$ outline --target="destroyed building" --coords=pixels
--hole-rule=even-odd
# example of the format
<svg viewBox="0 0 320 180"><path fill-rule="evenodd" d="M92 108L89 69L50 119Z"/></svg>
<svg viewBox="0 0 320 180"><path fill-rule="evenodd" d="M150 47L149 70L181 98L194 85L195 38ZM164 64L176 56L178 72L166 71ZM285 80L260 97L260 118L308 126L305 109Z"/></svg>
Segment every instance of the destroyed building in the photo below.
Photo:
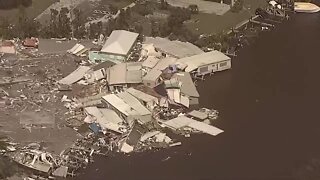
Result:
<svg viewBox="0 0 320 180"><path fill-rule="evenodd" d="M111 67L106 70L106 75L108 83L108 85L111 91L117 90L121 90L130 86L141 83L142 81L142 74L141 67L142 69L141 63L137 62L132 62L130 63L123 63L117 64Z"/></svg>
<svg viewBox="0 0 320 180"><path fill-rule="evenodd" d="M110 94L102 97L102 101L107 105L107 107L116 111L120 117L124 119L128 124L132 125L135 119L136 120L142 124L148 123L152 120L151 113L147 108L140 103L140 101L133 96L127 92L121 92L123 93L115 94Z"/></svg>
<svg viewBox="0 0 320 180"><path fill-rule="evenodd" d="M218 71L222 71L231 68L231 58L227 56L221 52L216 50L213 51L204 53L184 58L178 59L178 62L188 65L185 69L186 72L189 72L197 76L203 76L207 74L213 73Z"/></svg>

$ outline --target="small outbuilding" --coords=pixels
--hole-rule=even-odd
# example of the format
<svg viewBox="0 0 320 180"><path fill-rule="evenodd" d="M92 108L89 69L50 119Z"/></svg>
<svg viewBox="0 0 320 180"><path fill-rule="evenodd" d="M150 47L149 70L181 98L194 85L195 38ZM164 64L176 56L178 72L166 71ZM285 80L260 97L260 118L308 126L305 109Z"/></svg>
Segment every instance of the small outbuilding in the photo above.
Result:
<svg viewBox="0 0 320 180"><path fill-rule="evenodd" d="M103 46L101 50L101 52L105 54L104 58L106 58L106 60L117 61L123 62L127 59L132 49L137 41L137 39L139 35L138 33L131 32L123 30L114 30L109 37Z"/></svg>

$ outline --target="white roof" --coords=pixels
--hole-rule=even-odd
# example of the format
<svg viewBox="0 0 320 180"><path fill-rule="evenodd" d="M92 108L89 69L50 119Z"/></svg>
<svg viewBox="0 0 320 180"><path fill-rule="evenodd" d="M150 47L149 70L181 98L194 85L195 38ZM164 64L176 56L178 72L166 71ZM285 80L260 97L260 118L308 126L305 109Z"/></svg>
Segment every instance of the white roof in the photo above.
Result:
<svg viewBox="0 0 320 180"><path fill-rule="evenodd" d="M177 61L184 64L188 65L185 70L186 72L190 72L197 69L197 68L215 63L226 61L231 59L227 56L226 55L219 51L214 50L214 51L204 53L196 55L189 57L178 59Z"/></svg>
<svg viewBox="0 0 320 180"><path fill-rule="evenodd" d="M104 45L101 50L103 52L122 55L127 55L131 48L135 42L139 34L123 30L114 30L109 37Z"/></svg>
<svg viewBox="0 0 320 180"><path fill-rule="evenodd" d="M121 126L117 123L122 122L122 120L114 111L107 109L99 109L96 107L86 107L85 110L87 113L95 117L100 126L105 129L109 129L114 131L116 132L123 133L119 130Z"/></svg>
<svg viewBox="0 0 320 180"><path fill-rule="evenodd" d="M116 124L122 123L123 121L116 113L116 112L110 109L105 108L101 108L99 109L104 116L107 122L110 122Z"/></svg>
<svg viewBox="0 0 320 180"><path fill-rule="evenodd" d="M158 102L158 98L155 97L145 93L141 91L137 90L133 88L130 88L126 90L127 92L136 97L136 98L141 100L145 102L151 102L153 101Z"/></svg>
<svg viewBox="0 0 320 180"><path fill-rule="evenodd" d="M63 84L70 85L78 81L83 78L85 74L89 71L90 67L86 66L79 66L77 69L70 74L59 81L60 84Z"/></svg>
<svg viewBox="0 0 320 180"><path fill-rule="evenodd" d="M77 44L73 46L69 51L68 49L68 52L75 55L76 54L82 51L84 51L82 50L86 48L81 44L77 43Z"/></svg>
<svg viewBox="0 0 320 180"><path fill-rule="evenodd" d="M145 42L147 44L153 44L156 48L165 53L171 55L175 57L180 58L186 57L202 53L204 52L198 47L192 44L187 42L175 41L171 41L168 39L157 37L156 38L150 37L146 37Z"/></svg>
<svg viewBox="0 0 320 180"><path fill-rule="evenodd" d="M155 69L153 69L149 71L142 79L144 81L155 81L159 78L162 73L162 71Z"/></svg>
<svg viewBox="0 0 320 180"><path fill-rule="evenodd" d="M207 117L208 119L208 115L205 113L200 111L194 110L190 112L189 111L188 115L198 118L202 120L206 119Z"/></svg>
<svg viewBox="0 0 320 180"><path fill-rule="evenodd" d="M116 95L120 98L133 109L138 112L139 115L148 115L152 113L146 108L146 107L141 104L139 100L129 93L127 92L122 92Z"/></svg>
<svg viewBox="0 0 320 180"><path fill-rule="evenodd" d="M137 62L133 62L135 63L123 63L117 64L107 69L107 80L109 84L110 85L121 84L140 83L142 82L142 78L141 63Z"/></svg>
<svg viewBox="0 0 320 180"><path fill-rule="evenodd" d="M224 131L220 129L210 125L206 124L202 122L196 121L193 122L188 125L188 126L194 129L198 130L202 132L210 135L215 136L223 132L224 132Z"/></svg>
<svg viewBox="0 0 320 180"><path fill-rule="evenodd" d="M223 131L223 130L196 120L189 118L185 116L177 116L179 117L166 121L161 120L162 123L166 126L174 129L178 129L187 126L207 134L215 136L225 131Z"/></svg>
<svg viewBox="0 0 320 180"><path fill-rule="evenodd" d="M119 97L114 94L108 94L110 95L103 96L102 99L110 104L115 108L125 115L127 116L134 115L139 115L139 113L134 109L133 109L125 102Z"/></svg>
<svg viewBox="0 0 320 180"><path fill-rule="evenodd" d="M166 69L169 65L172 65L176 63L177 61L177 59L172 57L165 57L167 58L160 59L160 62L159 60L157 64L154 68L154 69L161 70L161 71Z"/></svg>
<svg viewBox="0 0 320 180"><path fill-rule="evenodd" d="M195 120L192 119L185 116L178 116L178 117L167 121L163 121L163 124L169 127L174 129L178 129L189 125L191 123L195 121Z"/></svg>
<svg viewBox="0 0 320 180"><path fill-rule="evenodd" d="M155 67L157 63L158 63L160 59L156 58L158 57L152 56L148 56L148 57L142 64L143 67L151 68Z"/></svg>

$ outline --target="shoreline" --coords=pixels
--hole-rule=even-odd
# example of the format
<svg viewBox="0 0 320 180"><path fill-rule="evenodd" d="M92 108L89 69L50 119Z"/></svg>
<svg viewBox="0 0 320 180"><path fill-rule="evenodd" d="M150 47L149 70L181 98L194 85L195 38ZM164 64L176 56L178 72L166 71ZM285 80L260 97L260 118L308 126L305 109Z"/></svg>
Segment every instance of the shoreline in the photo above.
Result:
<svg viewBox="0 0 320 180"><path fill-rule="evenodd" d="M249 21L248 23L250 23ZM245 23L244 25L246 25Z"/></svg>

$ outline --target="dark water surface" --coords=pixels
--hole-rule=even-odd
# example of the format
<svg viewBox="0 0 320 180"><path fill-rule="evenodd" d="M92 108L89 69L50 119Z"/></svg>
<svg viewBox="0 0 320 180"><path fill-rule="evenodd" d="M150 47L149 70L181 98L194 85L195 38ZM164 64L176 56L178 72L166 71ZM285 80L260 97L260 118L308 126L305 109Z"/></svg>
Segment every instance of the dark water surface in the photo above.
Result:
<svg viewBox="0 0 320 180"><path fill-rule="evenodd" d="M315 161L320 158L320 29L320 13L311 15L303 14L297 15L287 22L278 26L274 31L261 34L254 44L243 49L233 61L233 68L229 71L218 73L211 77L207 78L205 82L198 84L198 89L201 95L200 101L203 106L214 107L220 111L221 119L215 124L220 128L226 131L217 137L198 135L184 140L182 146L168 149L163 151L143 153L127 157L120 155L116 157L104 158L97 158L94 164L88 167L78 179L84 180L93 179L105 179L116 180L121 179L142 180L235 180L250 179L255 180L294 179L302 175L306 180L308 176L314 176L314 179L320 179L320 165ZM163 161L169 156L169 160Z"/></svg>

